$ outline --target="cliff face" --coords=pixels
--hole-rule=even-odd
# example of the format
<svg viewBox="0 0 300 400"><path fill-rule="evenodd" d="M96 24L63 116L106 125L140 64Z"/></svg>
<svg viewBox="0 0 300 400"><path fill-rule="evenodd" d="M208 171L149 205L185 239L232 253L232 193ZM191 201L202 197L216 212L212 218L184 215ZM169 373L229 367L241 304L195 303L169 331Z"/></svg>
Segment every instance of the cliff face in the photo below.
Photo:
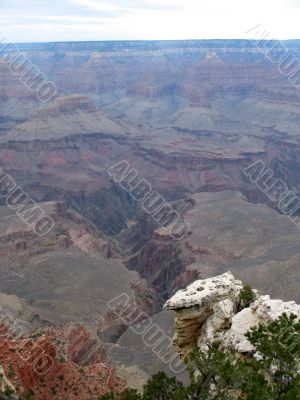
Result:
<svg viewBox="0 0 300 400"><path fill-rule="evenodd" d="M176 333L174 341L180 354L184 357L195 347L202 347L215 341L221 341L223 345L240 353L246 353L255 350L245 336L251 327L257 326L262 322L274 321L284 313L288 315L293 314L300 318L300 306L293 302L284 302L280 300L275 300L255 292L256 298L249 306L242 308L241 304L240 293L243 287L241 281L235 279L232 273L228 272L222 275L194 282L185 289L179 291L165 304L164 309L176 311Z"/></svg>

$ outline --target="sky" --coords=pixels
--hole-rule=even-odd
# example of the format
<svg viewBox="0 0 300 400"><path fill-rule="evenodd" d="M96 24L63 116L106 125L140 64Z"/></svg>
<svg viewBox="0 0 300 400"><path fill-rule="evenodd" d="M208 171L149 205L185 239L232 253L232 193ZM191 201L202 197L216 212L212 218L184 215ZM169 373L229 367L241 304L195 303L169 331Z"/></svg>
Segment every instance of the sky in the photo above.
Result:
<svg viewBox="0 0 300 400"><path fill-rule="evenodd" d="M279 39L300 39L300 0L0 0L0 31L7 41L12 42L78 41L93 40L143 40L216 39L237 39L250 38L252 34L251 28L260 24L270 33L270 38Z"/></svg>

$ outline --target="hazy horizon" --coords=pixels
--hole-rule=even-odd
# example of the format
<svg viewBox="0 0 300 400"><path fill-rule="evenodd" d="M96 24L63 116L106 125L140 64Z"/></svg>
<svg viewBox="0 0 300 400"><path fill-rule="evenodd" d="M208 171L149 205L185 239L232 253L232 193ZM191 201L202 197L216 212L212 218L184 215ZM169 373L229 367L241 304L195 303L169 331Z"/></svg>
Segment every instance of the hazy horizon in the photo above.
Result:
<svg viewBox="0 0 300 400"><path fill-rule="evenodd" d="M104 40L98 39L100 40L65 40L33 41L7 42L3 41L3 44L10 43L23 45L30 44L36 44L59 43L81 43L96 42L94 43L101 42L108 42L106 43L113 42L178 42L207 41L247 41L251 42L257 38L249 38L211 38L203 39L199 38L181 39L123 39L119 39L109 40L111 39ZM300 37L298 38L293 38L281 39L282 42L296 41L300 41ZM275 37L273 40L276 41ZM266 42L269 40L265 40Z"/></svg>

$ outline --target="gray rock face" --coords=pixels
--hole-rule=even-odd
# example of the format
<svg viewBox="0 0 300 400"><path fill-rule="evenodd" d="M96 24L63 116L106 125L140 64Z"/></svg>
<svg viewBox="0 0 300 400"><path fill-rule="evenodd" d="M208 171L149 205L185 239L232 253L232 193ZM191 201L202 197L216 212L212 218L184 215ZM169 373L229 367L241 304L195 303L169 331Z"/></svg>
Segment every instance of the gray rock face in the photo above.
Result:
<svg viewBox="0 0 300 400"><path fill-rule="evenodd" d="M185 357L195 346L202 347L217 340L221 340L225 347L231 348L241 353L252 352L254 348L245 336L251 327L257 326L261 321L272 321L278 319L283 313L294 314L300 317L300 306L294 302L286 302L272 299L268 296L261 295L256 291L257 297L255 301L246 308L238 311L240 300L240 294L242 287L241 281L235 279L231 272L212 278L196 281L184 289L179 291L165 304L164 308L176 311L176 332L174 341L180 354Z"/></svg>

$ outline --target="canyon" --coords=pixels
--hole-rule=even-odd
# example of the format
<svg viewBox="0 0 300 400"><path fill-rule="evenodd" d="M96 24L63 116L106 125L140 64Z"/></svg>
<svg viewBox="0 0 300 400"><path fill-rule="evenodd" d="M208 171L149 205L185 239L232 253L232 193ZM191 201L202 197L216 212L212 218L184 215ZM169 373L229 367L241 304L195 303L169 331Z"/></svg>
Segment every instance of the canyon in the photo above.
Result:
<svg viewBox="0 0 300 400"><path fill-rule="evenodd" d="M273 298L300 302L299 282L300 230L245 174L243 170L259 160L275 174L263 182L269 186L280 178L296 196L300 191L300 137L298 131L300 119L300 93L264 54L259 43L242 40L213 40L209 41L113 42L77 42L17 44L19 52L33 62L57 88L57 95L49 103L41 103L10 69L7 63L0 63L0 306L25 326L25 336L35 335L52 352L69 381L82 381L81 396L83 400L93 398L87 388L91 386L95 396L111 390L122 391L127 386L140 388L151 374L160 370L172 374L168 366L154 354L132 327L141 323L159 326L169 339L174 335L174 307L163 311L164 303L177 292L196 280L223 274L230 270L235 276ZM145 212L142 202L132 195L132 190L142 179L163 200L190 226L187 234L179 241L158 223L154 213ZM9 203L8 176L53 219L55 225L47 235L40 236L18 216L18 205ZM16 374L14 379L20 394L31 388L37 396L50 396L52 386L46 381L43 391L29 369ZM109 170L124 160L137 175L119 182L109 176ZM6 342L0 361L7 375L11 364L18 364ZM88 342L75 357L69 349L79 332L84 332ZM128 303L119 314L109 308L109 303L123 294L128 295ZM300 56L300 41L284 42L291 53ZM57 397L63 393L63 385L58 378ZM68 355L65 363L60 363L61 352ZM111 376L111 384L102 383ZM137 315L130 318L133 307ZM71 390L69 399L76 395ZM64 345L57 344L58 337Z"/></svg>

